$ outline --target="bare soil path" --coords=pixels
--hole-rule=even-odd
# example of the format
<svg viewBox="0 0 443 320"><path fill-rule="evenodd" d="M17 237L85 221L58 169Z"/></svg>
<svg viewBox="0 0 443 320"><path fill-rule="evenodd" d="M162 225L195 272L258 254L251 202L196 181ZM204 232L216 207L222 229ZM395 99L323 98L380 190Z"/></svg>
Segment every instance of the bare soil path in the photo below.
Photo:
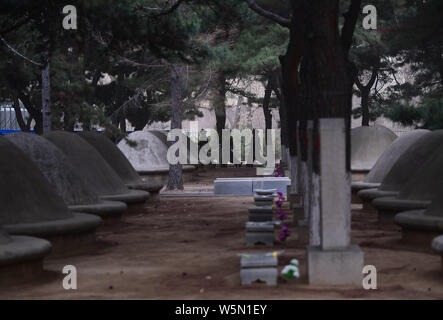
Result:
<svg viewBox="0 0 443 320"><path fill-rule="evenodd" d="M99 231L97 243L83 254L69 257L47 259L45 263L46 275L43 279L0 290L0 299L344 299L443 299L443 277L439 272L441 268L440 257L424 250L408 248L401 244L399 230L395 227L383 228L378 225L374 214L362 211L358 205L353 208L353 242L361 244L365 254L365 263L377 266L379 290L371 291L353 287L331 287L311 286L306 283L306 271L305 247L298 244L294 236L285 244L278 244L271 250L285 250L279 261L280 269L293 258L299 259L302 267L300 279L288 281L281 278L277 287L272 288L262 284L256 284L244 287L240 286L240 259L238 253L256 251L271 251L262 247L249 249L244 246L244 224L247 219L247 206L252 203L252 197L164 197L157 203L149 203L139 212L125 216L121 222L104 227ZM256 170L243 168L237 171L219 169L200 172L190 184L194 186L209 185L215 176L249 174ZM62 286L62 268L66 265L75 265L78 271L78 291L65 291Z"/></svg>

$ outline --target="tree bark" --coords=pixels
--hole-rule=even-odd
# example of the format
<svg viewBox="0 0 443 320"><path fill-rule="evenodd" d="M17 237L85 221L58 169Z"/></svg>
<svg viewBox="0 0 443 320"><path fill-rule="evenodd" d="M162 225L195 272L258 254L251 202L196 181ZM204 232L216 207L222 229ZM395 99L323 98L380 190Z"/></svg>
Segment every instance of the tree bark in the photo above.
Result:
<svg viewBox="0 0 443 320"><path fill-rule="evenodd" d="M32 120L28 119L28 123L25 123L23 116L21 112L20 103L19 99L15 99L13 106L15 113L16 119L18 123L21 130L21 131L26 132L30 132L30 125L31 121Z"/></svg>
<svg viewBox="0 0 443 320"><path fill-rule="evenodd" d="M370 92L369 90L365 88L364 90L361 90L361 98L362 118L362 126L369 126L370 117L369 108L369 96Z"/></svg>
<svg viewBox="0 0 443 320"><path fill-rule="evenodd" d="M347 158L350 158L350 117L352 106L352 87L354 80L347 61L348 49L345 44L349 43L349 35L353 34L352 22L356 19L351 19L351 25L346 23L346 33L339 37L338 24L339 0L321 0L313 2L294 2L290 41L284 65L287 87L288 101L292 110L291 115L296 114L295 118L300 121L300 138L302 162L307 160L306 130L308 120L314 120L314 137L313 141L315 145L313 158L314 164L314 172L319 173L318 126L318 119L336 117L346 119L347 129ZM354 17L358 12L354 6L352 14L348 13L348 17ZM292 120L290 137L295 133L295 126ZM347 160L346 166L350 171L350 161ZM292 147L296 146L293 142Z"/></svg>
<svg viewBox="0 0 443 320"><path fill-rule="evenodd" d="M263 109L265 121L265 130L272 129L272 116L271 111L269 106L270 104L271 96L273 89L273 85L271 79L269 79L265 89L265 93L263 101Z"/></svg>
<svg viewBox="0 0 443 320"><path fill-rule="evenodd" d="M42 103L43 125L43 133L47 133L51 131L51 102L50 97L51 93L50 78L50 69L49 52L47 51L43 54L44 60L44 66L42 70Z"/></svg>
<svg viewBox="0 0 443 320"><path fill-rule="evenodd" d="M171 124L171 129L182 129L182 66L176 65L170 65L171 73L171 97L172 101ZM170 164L169 169L169 176L167 189L172 190L182 190L184 189L183 185L182 166L180 163L174 165Z"/></svg>
<svg viewBox="0 0 443 320"><path fill-rule="evenodd" d="M214 89L215 93L214 102L214 108L216 119L216 128L219 138L219 165L226 168L226 164L222 164L222 155L221 144L222 132L225 128L226 122L226 78L223 72L218 72L215 76L214 81L214 85L215 85Z"/></svg>
<svg viewBox="0 0 443 320"><path fill-rule="evenodd" d="M219 137L222 137L222 130L225 129L226 119L226 80L225 75L220 71L215 77L215 90L214 107L216 119L216 126Z"/></svg>
<svg viewBox="0 0 443 320"><path fill-rule="evenodd" d="M368 81L367 85L363 85L357 76L356 78L355 76L355 82L360 91L361 95L362 122L362 126L369 126L370 116L369 104L370 102L370 93L373 86L374 85L378 75L379 65L380 61L378 61L376 65L373 68L370 80Z"/></svg>

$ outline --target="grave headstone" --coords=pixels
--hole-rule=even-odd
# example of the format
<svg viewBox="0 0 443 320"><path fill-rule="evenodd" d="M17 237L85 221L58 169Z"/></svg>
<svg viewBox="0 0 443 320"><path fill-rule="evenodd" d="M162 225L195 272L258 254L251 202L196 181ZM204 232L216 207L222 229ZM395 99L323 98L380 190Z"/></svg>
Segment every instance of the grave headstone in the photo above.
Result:
<svg viewBox="0 0 443 320"><path fill-rule="evenodd" d="M53 241L54 251L63 250L70 239L77 242L82 241L88 242L95 239L95 229L101 224L102 220L94 215L70 212L63 200L55 191L36 166L25 153L4 137L0 137L0 175L2 179L0 186L0 223L10 235L25 235L41 237ZM55 243L60 245L56 247Z"/></svg>
<svg viewBox="0 0 443 320"><path fill-rule="evenodd" d="M266 282L268 285L273 286L277 285L278 272L277 268L278 264L278 253L277 252L273 253L261 253L241 254L241 270L240 274L241 278L241 284L244 285L251 284L258 281Z"/></svg>
<svg viewBox="0 0 443 320"><path fill-rule="evenodd" d="M246 222L246 244L249 246L253 246L259 244L263 244L267 246L274 246L274 228L275 230L274 224L271 220L266 222Z"/></svg>
<svg viewBox="0 0 443 320"><path fill-rule="evenodd" d="M68 158L78 173L87 184L99 195L101 199L115 201L121 201L130 204L137 204L144 203L149 197L149 193L141 190L132 190L128 189L120 178L101 155L88 143L83 139L74 133L59 131L53 131L43 136L60 149Z"/></svg>
<svg viewBox="0 0 443 320"><path fill-rule="evenodd" d="M40 136L33 134L20 132L18 133L9 134L6 138L23 151L30 158L47 180L54 188L58 195L62 197L70 210L79 212L92 213L104 218L121 216L127 207L125 203L113 201L105 201L101 200L95 191L90 188L78 174L68 158L52 143Z"/></svg>
<svg viewBox="0 0 443 320"><path fill-rule="evenodd" d="M249 206L248 209L248 220L252 222L261 222L272 221L274 212L271 205L267 205L269 206Z"/></svg>
<svg viewBox="0 0 443 320"><path fill-rule="evenodd" d="M95 148L100 154L114 170L127 186L131 189L142 190L158 195L159 191L164 187L161 183L150 180L149 178L145 181L143 181L132 165L118 147L108 138L103 134L92 132L85 132L85 131L78 134Z"/></svg>
<svg viewBox="0 0 443 320"><path fill-rule="evenodd" d="M352 172L362 172L363 176L372 169L375 163L380 156L392 143L397 137L391 130L383 126L376 125L374 126L364 126L351 129L351 168Z"/></svg>
<svg viewBox="0 0 443 320"><path fill-rule="evenodd" d="M443 130L437 130L425 134L409 147L399 158L392 167L381 183L380 187L377 189L372 189L362 190L357 193L358 197L362 199L363 203L371 203L376 198L383 197L396 196L403 186L407 184L409 179L419 170L426 161L443 143Z"/></svg>
<svg viewBox="0 0 443 320"><path fill-rule="evenodd" d="M410 146L416 142L429 131L427 130L417 129L419 130L414 130L396 139L381 155L376 162L374 166L363 181L352 182L352 191L354 195L361 190L373 188L378 188L386 175L387 175L396 162Z"/></svg>

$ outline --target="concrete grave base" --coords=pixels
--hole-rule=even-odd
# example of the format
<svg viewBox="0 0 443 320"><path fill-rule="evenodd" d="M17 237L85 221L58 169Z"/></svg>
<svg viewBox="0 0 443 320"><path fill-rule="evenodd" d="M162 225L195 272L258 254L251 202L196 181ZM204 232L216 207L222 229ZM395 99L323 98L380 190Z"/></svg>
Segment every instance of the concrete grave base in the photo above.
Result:
<svg viewBox="0 0 443 320"><path fill-rule="evenodd" d="M265 222L272 221L273 219L273 213L264 213L254 212L256 213L249 212L248 215L248 221L253 222Z"/></svg>
<svg viewBox="0 0 443 320"><path fill-rule="evenodd" d="M273 201L256 201L255 200L254 205L259 207L262 206L267 206L265 207L271 206L273 205Z"/></svg>
<svg viewBox="0 0 443 320"><path fill-rule="evenodd" d="M382 198L378 198L372 201L372 205L376 208L380 216L384 214L390 215L395 214L406 211L415 210L426 209L431 203L431 201L421 200L412 200L400 199L392 197L384 197Z"/></svg>
<svg viewBox="0 0 443 320"><path fill-rule="evenodd" d="M96 215L77 213L73 213L73 218L47 221L36 223L26 223L2 226L10 235L22 235L37 236L45 239L51 242L52 246L51 255L59 256L68 253L70 254L78 251L94 242L95 242L95 231L102 223L102 219Z"/></svg>
<svg viewBox="0 0 443 320"><path fill-rule="evenodd" d="M361 181L356 181L358 182L352 182L351 187L352 195L352 199L351 199L353 204L358 204L362 203L362 199L358 196L358 192L362 191L363 190L378 188L380 185L380 183L369 183Z"/></svg>
<svg viewBox="0 0 443 320"><path fill-rule="evenodd" d="M253 195L256 189L277 189L286 194L286 186L291 183L290 179L286 177L265 177L261 178L219 178L214 181L214 194L223 194L246 195Z"/></svg>
<svg viewBox="0 0 443 320"><path fill-rule="evenodd" d="M277 191L277 189L257 189L253 191L255 192L254 193L259 196L275 196Z"/></svg>
<svg viewBox="0 0 443 320"><path fill-rule="evenodd" d="M246 242L247 246L253 246L258 244L262 244L268 246L274 246L274 224L267 222L246 222Z"/></svg>
<svg viewBox="0 0 443 320"><path fill-rule="evenodd" d="M319 247L307 246L307 252L308 278L309 284L320 285L352 285L361 286L362 282L362 272L364 261L364 256L362 251L359 246L350 245L347 249L339 250L323 250Z"/></svg>
<svg viewBox="0 0 443 320"><path fill-rule="evenodd" d="M274 212L272 208L272 206L251 206L249 207L248 208L248 221L253 222L263 222L272 221Z"/></svg>
<svg viewBox="0 0 443 320"><path fill-rule="evenodd" d="M443 235L442 235L433 239L431 246L432 245L433 250L441 255L441 273L443 277Z"/></svg>
<svg viewBox="0 0 443 320"><path fill-rule="evenodd" d="M397 191L386 191L377 189L373 188L375 189L368 189L362 190L357 193L358 197L361 199L364 204L366 200L367 201L372 202L374 199L384 197L395 197L400 193Z"/></svg>
<svg viewBox="0 0 443 320"><path fill-rule="evenodd" d="M278 269L277 271L278 261L278 257L268 254L248 254L241 257L241 269L240 273L241 279L241 284L244 285L251 284L255 282L260 281L264 282L271 286L277 285Z"/></svg>
<svg viewBox="0 0 443 320"><path fill-rule="evenodd" d="M402 241L414 245L427 249L434 238L443 233L443 218L438 216L426 215L424 210L414 210L396 214L394 222L402 227Z"/></svg>
<svg viewBox="0 0 443 320"><path fill-rule="evenodd" d="M77 205L67 206L71 211L88 213L96 215L103 219L116 218L121 217L126 210L127 206L124 202L110 201L102 201L96 204L82 205Z"/></svg>
<svg viewBox="0 0 443 320"><path fill-rule="evenodd" d="M254 201L257 202L273 202L273 201L275 197L272 195L254 195Z"/></svg>
<svg viewBox="0 0 443 320"><path fill-rule="evenodd" d="M251 268L252 269L242 269L240 273L241 279L241 284L244 285L252 284L259 281L265 282L268 286L276 286L277 284L278 272L277 268L259 268L255 269Z"/></svg>
<svg viewBox="0 0 443 320"><path fill-rule="evenodd" d="M103 195L99 197L103 200L116 201L124 202L127 204L136 204L143 203L148 200L150 196L149 192L138 190L128 190L128 193L123 194L111 195Z"/></svg>
<svg viewBox="0 0 443 320"><path fill-rule="evenodd" d="M126 184L127 187L131 189L146 191L150 193L157 193L163 188L163 184L153 181L140 181L142 182L130 183Z"/></svg>
<svg viewBox="0 0 443 320"><path fill-rule="evenodd" d="M43 259L51 250L51 245L49 241L32 237L22 236L11 236L5 244L0 245L0 287L24 282L37 279L43 274Z"/></svg>

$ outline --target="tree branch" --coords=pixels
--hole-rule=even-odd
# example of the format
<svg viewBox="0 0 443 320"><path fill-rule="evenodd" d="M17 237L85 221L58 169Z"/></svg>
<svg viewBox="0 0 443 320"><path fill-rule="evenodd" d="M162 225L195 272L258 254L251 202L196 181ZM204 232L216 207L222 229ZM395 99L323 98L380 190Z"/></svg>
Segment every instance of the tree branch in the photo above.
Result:
<svg viewBox="0 0 443 320"><path fill-rule="evenodd" d="M35 65L39 66L43 66L43 64L41 63L36 62L20 53L7 43L5 39L1 36L0 35L0 39L8 48L10 50L15 54L22 58L23 59Z"/></svg>
<svg viewBox="0 0 443 320"><path fill-rule="evenodd" d="M342 29L341 36L341 40L344 53L346 58L348 56L352 43L353 36L356 25L360 11L361 4L362 0L352 0L348 11L344 14L345 20L344 25Z"/></svg>
<svg viewBox="0 0 443 320"><path fill-rule="evenodd" d="M258 14L270 20L279 24L284 27L290 28L290 24L291 20L280 16L259 6L254 0L245 0L251 10L252 10Z"/></svg>
<svg viewBox="0 0 443 320"><path fill-rule="evenodd" d="M372 87L377 79L379 67L378 64L375 67L374 65L372 72L371 77L367 85L367 87L372 88Z"/></svg>

